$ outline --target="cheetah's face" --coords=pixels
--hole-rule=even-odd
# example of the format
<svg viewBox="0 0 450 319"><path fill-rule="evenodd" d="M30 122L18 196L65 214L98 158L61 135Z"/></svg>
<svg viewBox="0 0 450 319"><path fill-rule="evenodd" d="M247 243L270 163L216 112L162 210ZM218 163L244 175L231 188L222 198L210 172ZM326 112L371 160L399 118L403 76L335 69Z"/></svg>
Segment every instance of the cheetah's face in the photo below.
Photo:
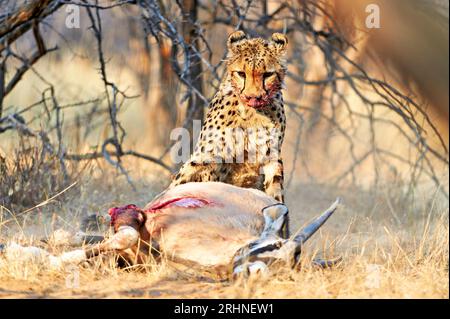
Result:
<svg viewBox="0 0 450 319"><path fill-rule="evenodd" d="M286 70L283 57L285 53L288 40L285 35L278 33L274 33L269 41L259 38L247 39L245 33L241 31L236 31L229 36L228 41L228 47L229 51L227 68L229 77L233 90L245 105L255 108L262 108L270 104L275 95L282 87Z"/></svg>

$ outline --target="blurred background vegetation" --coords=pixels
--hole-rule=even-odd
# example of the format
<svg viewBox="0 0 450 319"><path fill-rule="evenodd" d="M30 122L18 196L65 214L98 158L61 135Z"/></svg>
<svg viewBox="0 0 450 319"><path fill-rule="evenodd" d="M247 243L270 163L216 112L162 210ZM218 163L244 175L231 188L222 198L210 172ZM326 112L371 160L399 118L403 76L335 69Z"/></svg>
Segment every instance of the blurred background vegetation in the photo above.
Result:
<svg viewBox="0 0 450 319"><path fill-rule="evenodd" d="M176 167L170 158L170 131L179 125L191 129L193 120L203 118L208 99L214 94L223 76L227 34L239 28L252 36L268 37L272 32L285 32L289 37L288 74L284 93L288 122L287 135L283 148L287 189L302 191L301 185L311 183L343 188L359 187L387 197L392 205L413 198L426 198L436 193L448 199L449 46L448 1L428 0L270 0L82 1L34 0L20 1L0 0L0 205L10 208L33 206L84 176L103 176L107 167L113 167L117 183L128 183L133 189L136 180L155 176L167 185ZM380 9L380 28L370 29L366 27L367 4L376 3ZM80 14L79 27L69 28L66 21L78 10Z"/></svg>

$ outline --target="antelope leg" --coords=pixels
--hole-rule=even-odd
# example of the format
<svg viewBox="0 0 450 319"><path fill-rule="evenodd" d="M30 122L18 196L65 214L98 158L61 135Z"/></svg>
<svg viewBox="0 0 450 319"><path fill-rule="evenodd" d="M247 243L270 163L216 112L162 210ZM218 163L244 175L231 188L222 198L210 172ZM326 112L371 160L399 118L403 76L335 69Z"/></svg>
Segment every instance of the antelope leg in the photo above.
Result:
<svg viewBox="0 0 450 319"><path fill-rule="evenodd" d="M5 257L8 262L22 262L33 261L53 269L60 269L69 264L78 264L100 254L115 251L121 251L136 245L139 239L139 234L137 230L130 226L121 226L116 233L109 239L104 242L88 248L75 250L64 253L58 256L54 256L45 250L37 247L31 246L25 247L14 243L4 246L0 250L1 255Z"/></svg>
<svg viewBox="0 0 450 319"><path fill-rule="evenodd" d="M84 250L87 258L88 259L103 253L114 251L121 251L132 247L138 243L139 237L139 232L134 228L130 226L121 226L115 234L109 239L104 242L88 248Z"/></svg>
<svg viewBox="0 0 450 319"><path fill-rule="evenodd" d="M89 235L82 232L78 232L73 235L61 230L56 230L50 238L44 238L40 241L47 244L58 245L68 245L76 247L77 246L81 246L85 244L92 244L99 243L105 240L105 237L101 235Z"/></svg>
<svg viewBox="0 0 450 319"><path fill-rule="evenodd" d="M105 240L105 237L101 235L83 235L81 238L82 243L88 244L92 244L99 243Z"/></svg>
<svg viewBox="0 0 450 319"><path fill-rule="evenodd" d="M22 246L13 242L6 245L2 245L3 247L0 252L0 256L4 258L9 263L14 263L25 264L29 262L52 269L60 269L65 265L71 263L79 263L86 259L86 255L84 250L80 249L64 253L59 256L55 256L43 249L32 246Z"/></svg>

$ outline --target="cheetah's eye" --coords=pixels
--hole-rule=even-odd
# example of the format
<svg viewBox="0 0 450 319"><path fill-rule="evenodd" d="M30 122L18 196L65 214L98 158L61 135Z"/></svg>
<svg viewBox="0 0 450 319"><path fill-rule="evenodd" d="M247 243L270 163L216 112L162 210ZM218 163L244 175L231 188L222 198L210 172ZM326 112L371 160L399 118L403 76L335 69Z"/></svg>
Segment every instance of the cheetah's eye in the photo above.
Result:
<svg viewBox="0 0 450 319"><path fill-rule="evenodd" d="M265 79L270 77L274 75L276 73L274 72L265 72L263 75L263 76Z"/></svg>
<svg viewBox="0 0 450 319"><path fill-rule="evenodd" d="M245 78L246 77L246 73L242 71L238 71L240 72L236 72L241 78Z"/></svg>

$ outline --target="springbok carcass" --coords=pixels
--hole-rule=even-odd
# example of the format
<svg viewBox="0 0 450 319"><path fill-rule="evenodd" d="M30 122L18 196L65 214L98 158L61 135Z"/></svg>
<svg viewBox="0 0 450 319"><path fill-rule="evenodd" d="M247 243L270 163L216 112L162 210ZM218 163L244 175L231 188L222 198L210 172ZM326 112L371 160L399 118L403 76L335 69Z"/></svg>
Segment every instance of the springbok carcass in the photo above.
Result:
<svg viewBox="0 0 450 319"><path fill-rule="evenodd" d="M13 256L11 252L19 250L21 254L30 253L49 263L51 267L63 267L68 264L80 263L100 254L115 252L130 263L140 263L151 255L158 257L162 254L170 261L186 266L191 269L214 274L220 278L267 271L275 264L293 268L298 264L302 246L332 214L337 208L339 200L305 228L288 239L284 239L280 236L281 230L287 220L288 208L259 190L242 188L218 182L200 182L183 184L167 190L141 209L134 205L110 208L109 212L114 233L110 238L92 246L64 253L59 256L53 256L44 250L34 247L23 247L16 244L4 247L3 255L7 258ZM321 266L327 266L329 262L317 261Z"/></svg>

